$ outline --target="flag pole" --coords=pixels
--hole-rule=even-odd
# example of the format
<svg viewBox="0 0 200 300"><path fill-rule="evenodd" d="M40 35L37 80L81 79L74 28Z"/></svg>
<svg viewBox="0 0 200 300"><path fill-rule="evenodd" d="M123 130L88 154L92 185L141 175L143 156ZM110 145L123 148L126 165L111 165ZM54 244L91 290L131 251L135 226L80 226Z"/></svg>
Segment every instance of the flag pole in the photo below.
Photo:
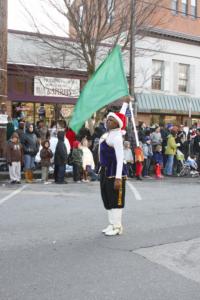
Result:
<svg viewBox="0 0 200 300"><path fill-rule="evenodd" d="M135 118L134 116L132 102L133 102L131 97L131 101L129 103L129 107L131 114L131 120L133 125L134 135L135 133L136 146L139 147L139 142L138 133L136 127Z"/></svg>

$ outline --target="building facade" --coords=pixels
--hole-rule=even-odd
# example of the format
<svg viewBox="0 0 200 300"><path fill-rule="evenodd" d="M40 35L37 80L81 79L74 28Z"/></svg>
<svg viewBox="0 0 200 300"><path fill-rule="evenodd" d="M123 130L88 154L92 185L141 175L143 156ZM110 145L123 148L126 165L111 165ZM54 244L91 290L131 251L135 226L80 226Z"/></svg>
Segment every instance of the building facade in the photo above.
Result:
<svg viewBox="0 0 200 300"><path fill-rule="evenodd" d="M200 44L200 38L174 32L164 29L153 28L145 37L136 39L135 78L135 88L138 112L137 121L144 121L148 124L157 123L170 123L179 124L187 122L190 124L195 122L199 123L200 119ZM9 31L8 40L8 100L10 104L9 114L14 118L22 118L35 123L41 118L45 118L47 123L60 119L69 120L75 104L82 88L87 80L86 66L83 61L79 61L67 53L61 53L59 50L53 51L34 34L16 31ZM123 53L124 64L127 77L129 79L129 72L130 52L128 47ZM109 44L101 47L108 48L104 52L108 52ZM102 55L97 64L103 60Z"/></svg>
<svg viewBox="0 0 200 300"><path fill-rule="evenodd" d="M166 123L170 122L178 124L187 122L189 124L200 121L200 88L199 84L200 74L200 57L199 53L200 39L200 0L177 0L145 1L141 9L141 1L136 0L135 16L136 32L135 39L136 43L135 72L135 88L138 111L138 120L145 121L149 124L154 123ZM111 0L112 8L110 15L113 26L117 29L117 22L120 11L124 8L130 7L130 0L125 0L118 6L118 0L113 1ZM129 47L124 53L124 58L127 77L129 77L129 58L130 56ZM111 41L112 31L106 40L107 44ZM147 17L142 18L140 13L144 11ZM81 1L82 15L84 11L83 5L84 1ZM79 7L80 1L73 2ZM71 24L71 32L75 35ZM108 14L111 5L108 5Z"/></svg>
<svg viewBox="0 0 200 300"><path fill-rule="evenodd" d="M157 37L152 35L136 43L137 55L135 62L136 64L135 79L136 97L138 101L138 109L140 113L147 112L141 118L145 119L148 123L165 123L170 122L179 124L187 122L192 123L200 121L200 71L200 60L199 41L190 40L186 38L170 36L168 32L159 33Z"/></svg>
<svg viewBox="0 0 200 300"><path fill-rule="evenodd" d="M55 50L46 43L41 41L36 34L17 31L9 30L8 35L8 104L7 106L9 115L14 119L24 119L27 121L36 123L39 119L44 118L49 125L54 121L62 119L67 121L71 115L81 89L87 80L84 65L72 57L67 56L59 51Z"/></svg>

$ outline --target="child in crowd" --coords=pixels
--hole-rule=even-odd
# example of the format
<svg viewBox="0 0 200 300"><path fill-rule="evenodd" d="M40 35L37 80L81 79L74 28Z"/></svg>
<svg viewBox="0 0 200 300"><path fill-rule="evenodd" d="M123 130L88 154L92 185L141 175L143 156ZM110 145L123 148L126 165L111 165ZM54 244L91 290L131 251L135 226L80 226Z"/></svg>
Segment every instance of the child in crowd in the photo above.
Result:
<svg viewBox="0 0 200 300"><path fill-rule="evenodd" d="M9 166L9 174L11 182L9 183L14 184L16 183L19 184L21 183L21 166L23 163L23 148L19 141L19 135L15 132L14 132L11 137L11 140L7 143L6 152L6 156L7 162Z"/></svg>
<svg viewBox="0 0 200 300"><path fill-rule="evenodd" d="M153 153L152 148L151 141L150 137L146 136L148 137L145 137L145 143L142 144L142 147L144 156L143 173L142 173L144 178L148 178L149 176L149 170L151 162L151 157L152 159Z"/></svg>
<svg viewBox="0 0 200 300"><path fill-rule="evenodd" d="M139 147L136 147L134 151L135 153L136 170L136 179L138 180L142 180L142 172L143 168L144 156L142 148L142 144L140 141Z"/></svg>
<svg viewBox="0 0 200 300"><path fill-rule="evenodd" d="M88 177L90 174L92 181L97 179L97 175L94 172L94 170L95 166L93 157L92 153L88 147L88 142L87 138L83 138L82 140L82 144L81 148L83 152L83 156L82 158L83 162L82 167L83 165L83 177L82 181L85 182L89 182L89 179Z"/></svg>
<svg viewBox="0 0 200 300"><path fill-rule="evenodd" d="M71 160L73 168L73 178L74 182L76 182L80 183L81 181L82 169L83 161L82 156L83 158L83 152L81 148L81 143L78 141L74 141L73 144L73 148L71 158Z"/></svg>
<svg viewBox="0 0 200 300"><path fill-rule="evenodd" d="M41 163L42 171L42 181L46 184L51 183L47 181L49 180L48 179L49 167L51 163L51 158L53 157L53 153L50 148L50 145L49 140L44 140L42 143L42 147L43 147L40 152Z"/></svg>
<svg viewBox="0 0 200 300"><path fill-rule="evenodd" d="M134 161L132 152L130 148L130 142L128 141L124 141L124 162L126 166L127 170L127 176L133 178L133 165Z"/></svg>
<svg viewBox="0 0 200 300"><path fill-rule="evenodd" d="M153 155L153 159L155 164L154 167L155 177L158 179L162 179L163 177L162 173L163 165L163 160L162 147L161 145L157 145L155 149L155 151Z"/></svg>
<svg viewBox="0 0 200 300"><path fill-rule="evenodd" d="M198 169L198 165L196 160L196 156L194 155L190 155L190 157L189 155L186 161L186 162L190 167L192 170L197 170Z"/></svg>

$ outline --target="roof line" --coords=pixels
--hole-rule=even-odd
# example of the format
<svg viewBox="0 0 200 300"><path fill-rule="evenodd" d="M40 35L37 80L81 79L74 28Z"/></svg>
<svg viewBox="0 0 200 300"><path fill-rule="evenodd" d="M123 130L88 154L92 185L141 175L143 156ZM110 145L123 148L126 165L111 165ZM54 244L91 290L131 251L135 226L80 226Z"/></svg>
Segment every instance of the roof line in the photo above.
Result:
<svg viewBox="0 0 200 300"><path fill-rule="evenodd" d="M43 38L41 37L47 38L51 38L57 40L61 40L65 41L74 42L78 43L79 41L69 37L56 36L48 34L45 34L37 32L22 31L20 30L8 29L8 33L12 34L21 35L37 37L39 39ZM108 43L103 42L99 44L101 46L110 47L110 44Z"/></svg>
<svg viewBox="0 0 200 300"><path fill-rule="evenodd" d="M162 36L162 35L168 37L184 40L190 41L191 42L200 43L200 36L189 35L189 34L184 33L171 30L159 28L149 28L151 29L145 28L141 31L147 31L147 35L148 33L152 34L156 34Z"/></svg>

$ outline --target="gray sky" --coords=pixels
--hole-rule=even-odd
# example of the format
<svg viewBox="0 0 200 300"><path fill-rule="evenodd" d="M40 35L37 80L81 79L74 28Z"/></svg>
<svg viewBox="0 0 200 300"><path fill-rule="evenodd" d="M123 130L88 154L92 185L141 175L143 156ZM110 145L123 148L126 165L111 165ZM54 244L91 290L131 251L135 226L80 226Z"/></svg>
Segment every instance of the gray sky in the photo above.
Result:
<svg viewBox="0 0 200 300"><path fill-rule="evenodd" d="M62 36L66 35L66 32L68 28L67 20L61 17L61 15L57 13L52 9L48 6L44 4L46 0L21 0L31 13L39 26L41 32L58 35ZM28 17L25 12L24 9L20 3L20 0L8 0L8 29L14 29L28 31L36 31L33 25ZM52 19L54 22L50 21L45 12L44 13L44 8L50 14ZM60 25L54 25L58 23ZM56 0L59 1L61 0Z"/></svg>

